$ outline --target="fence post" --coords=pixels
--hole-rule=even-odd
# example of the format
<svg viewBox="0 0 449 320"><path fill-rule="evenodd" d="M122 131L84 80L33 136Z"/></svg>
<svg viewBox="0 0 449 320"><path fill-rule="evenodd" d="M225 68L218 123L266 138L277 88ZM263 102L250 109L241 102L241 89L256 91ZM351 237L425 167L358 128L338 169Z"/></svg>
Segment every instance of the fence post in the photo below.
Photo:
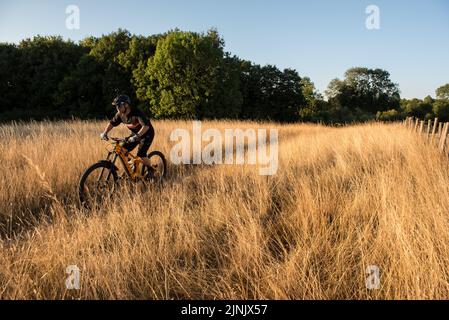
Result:
<svg viewBox="0 0 449 320"><path fill-rule="evenodd" d="M437 128L438 122L438 118L436 118L435 117L434 122L432 133L431 142L433 143L434 141Z"/></svg>
<svg viewBox="0 0 449 320"><path fill-rule="evenodd" d="M413 131L416 132L418 131L419 121L418 117L415 121L415 122L414 126Z"/></svg>
<svg viewBox="0 0 449 320"><path fill-rule="evenodd" d="M438 126L438 137L441 137L443 123L441 121Z"/></svg>
<svg viewBox="0 0 449 320"><path fill-rule="evenodd" d="M432 120L429 119L428 121L426 133L426 139L429 140L430 136L431 128Z"/></svg>
<svg viewBox="0 0 449 320"><path fill-rule="evenodd" d="M444 148L445 148L448 131L449 127L449 123L444 123L444 125L441 136L440 135L439 148L441 152L444 152Z"/></svg>
<svg viewBox="0 0 449 320"><path fill-rule="evenodd" d="M423 120L421 121L420 122L419 132L421 135L424 131L424 125L425 121Z"/></svg>

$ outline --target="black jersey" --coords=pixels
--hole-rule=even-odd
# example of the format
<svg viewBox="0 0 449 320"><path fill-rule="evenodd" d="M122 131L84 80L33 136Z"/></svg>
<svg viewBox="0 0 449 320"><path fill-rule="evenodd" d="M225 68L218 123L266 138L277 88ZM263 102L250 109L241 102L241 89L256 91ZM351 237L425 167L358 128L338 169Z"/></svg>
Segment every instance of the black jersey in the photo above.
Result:
<svg viewBox="0 0 449 320"><path fill-rule="evenodd" d="M132 108L128 116L122 115L118 112L117 113L110 122L112 126L116 127L117 126L122 123L126 125L131 131L137 134L142 128L141 122L146 126L152 127L151 123L149 119L140 109L136 108Z"/></svg>

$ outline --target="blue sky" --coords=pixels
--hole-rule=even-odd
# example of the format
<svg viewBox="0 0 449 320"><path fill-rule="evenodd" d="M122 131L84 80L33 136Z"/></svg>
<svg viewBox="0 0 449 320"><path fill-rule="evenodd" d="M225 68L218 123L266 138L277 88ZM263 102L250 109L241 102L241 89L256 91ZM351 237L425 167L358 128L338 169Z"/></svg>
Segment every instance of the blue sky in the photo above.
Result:
<svg viewBox="0 0 449 320"><path fill-rule="evenodd" d="M225 1L211 0L130 0L126 1L86 0L0 0L0 42L18 42L22 39L36 35L59 35L77 41L89 35L99 36L123 28L137 34L148 34L161 33L174 28L193 31L203 31L216 27L226 42L226 50L240 57L261 64L274 64L281 68L294 68L303 76L309 76L322 93L331 79L338 77L342 78L346 69L355 66L378 67L389 71L393 81L399 83L403 98L424 97L429 94L433 96L436 88L449 82L449 0L430 0L426 1L408 0L383 1L377 0L318 0L314 1L286 0L229 0ZM65 10L68 4L76 4L80 9L80 30L68 30L65 26L66 15ZM380 8L380 30L369 30L365 27L366 7L372 4Z"/></svg>

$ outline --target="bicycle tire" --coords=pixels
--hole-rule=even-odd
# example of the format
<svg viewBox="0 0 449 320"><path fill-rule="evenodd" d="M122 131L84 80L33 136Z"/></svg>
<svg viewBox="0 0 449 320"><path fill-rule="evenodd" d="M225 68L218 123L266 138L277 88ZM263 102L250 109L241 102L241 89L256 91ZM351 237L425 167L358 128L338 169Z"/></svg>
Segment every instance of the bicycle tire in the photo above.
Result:
<svg viewBox="0 0 449 320"><path fill-rule="evenodd" d="M166 178L167 174L167 162L165 156L162 152L158 151L151 151L147 156L150 161L152 157L158 157L162 160L163 172L162 177L161 175L160 180L162 180Z"/></svg>
<svg viewBox="0 0 449 320"><path fill-rule="evenodd" d="M92 203L89 203L87 196L84 189L86 181L93 172L98 169L103 168L110 171L112 174L112 178L113 178L112 182L115 185L118 180L118 177L115 166L111 162L107 161L101 161L94 164L85 170L80 179L78 186L78 195L80 203L83 207L90 209L92 208Z"/></svg>

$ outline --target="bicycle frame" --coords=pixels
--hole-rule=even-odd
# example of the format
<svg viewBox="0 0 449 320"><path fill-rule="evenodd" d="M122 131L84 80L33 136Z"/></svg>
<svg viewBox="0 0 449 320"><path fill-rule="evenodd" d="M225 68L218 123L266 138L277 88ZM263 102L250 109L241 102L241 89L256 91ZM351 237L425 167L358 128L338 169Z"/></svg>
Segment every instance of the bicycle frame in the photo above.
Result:
<svg viewBox="0 0 449 320"><path fill-rule="evenodd" d="M110 162L114 165L118 158L119 158L129 178L135 181L140 177L139 171L142 167L144 161L139 157L135 156L130 152L123 147L120 142L115 142L114 150L109 152L106 160L109 161L111 156L114 155L114 159ZM133 171L128 161L130 156L134 162L135 170ZM108 178L109 180L109 175Z"/></svg>

